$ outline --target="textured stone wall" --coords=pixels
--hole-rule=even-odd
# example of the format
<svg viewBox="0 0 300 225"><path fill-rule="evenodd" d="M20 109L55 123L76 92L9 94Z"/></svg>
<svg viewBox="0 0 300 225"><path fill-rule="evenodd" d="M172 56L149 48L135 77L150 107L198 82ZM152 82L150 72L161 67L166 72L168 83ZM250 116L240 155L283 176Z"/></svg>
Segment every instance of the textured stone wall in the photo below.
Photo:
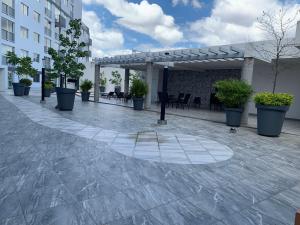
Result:
<svg viewBox="0 0 300 225"><path fill-rule="evenodd" d="M237 69L230 69L228 70L209 70L201 72L191 71L170 71L170 75L168 85L168 93L176 96L180 93L188 94L188 93L192 94L192 99L195 97L201 97L202 105L209 106L210 94L215 91L213 85L216 81L225 79L232 78L240 79L241 75L241 70Z"/></svg>

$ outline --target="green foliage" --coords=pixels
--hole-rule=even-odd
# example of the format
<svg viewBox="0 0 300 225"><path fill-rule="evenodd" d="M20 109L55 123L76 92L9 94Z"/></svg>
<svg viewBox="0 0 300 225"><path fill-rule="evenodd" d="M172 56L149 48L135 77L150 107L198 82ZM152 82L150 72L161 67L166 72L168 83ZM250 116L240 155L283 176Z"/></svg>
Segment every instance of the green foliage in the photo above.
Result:
<svg viewBox="0 0 300 225"><path fill-rule="evenodd" d="M231 108L237 108L241 107L247 102L253 91L251 85L247 84L245 81L232 79L227 79L229 80L225 80L217 81L214 86L217 90L216 96L226 107Z"/></svg>
<svg viewBox="0 0 300 225"><path fill-rule="evenodd" d="M295 96L285 93L275 93L267 92L263 92L255 95L254 100L256 104L270 106L289 106L293 103L294 97Z"/></svg>
<svg viewBox="0 0 300 225"><path fill-rule="evenodd" d="M120 85L122 81L122 79L120 73L117 71L112 71L112 77L109 81L116 86L120 86Z"/></svg>
<svg viewBox="0 0 300 225"><path fill-rule="evenodd" d="M147 85L143 80L139 79L134 79L133 78L131 87L130 92L133 97L138 97L136 98L143 97L148 93L148 87Z"/></svg>
<svg viewBox="0 0 300 225"><path fill-rule="evenodd" d="M100 86L104 86L105 87L107 83L107 79L108 78L104 77L104 72L101 72L100 77Z"/></svg>
<svg viewBox="0 0 300 225"><path fill-rule="evenodd" d="M13 52L7 52L6 54L7 62L14 67L14 72L16 72L19 78L23 76L28 76L33 77L37 74L37 70L32 67L32 61L30 57L19 57Z"/></svg>
<svg viewBox="0 0 300 225"><path fill-rule="evenodd" d="M81 83L80 87L83 92L88 92L93 86L93 85L92 81L91 81L87 79L86 79Z"/></svg>
<svg viewBox="0 0 300 225"><path fill-rule="evenodd" d="M74 19L69 22L69 27L67 30L65 35L61 34L59 37L60 46L60 50L56 50L52 48L49 48L48 52L51 57L53 61L53 67L50 71L50 78L57 78L61 75L66 78L79 79L84 74L83 71L85 68L85 64L78 62L78 59L88 56L88 52L81 49L86 46L84 42L80 42L81 30L81 19Z"/></svg>
<svg viewBox="0 0 300 225"><path fill-rule="evenodd" d="M55 86L55 84L54 83L50 81L46 81L44 84L45 89L50 90L54 88Z"/></svg>
<svg viewBox="0 0 300 225"><path fill-rule="evenodd" d="M32 81L30 79L26 78L22 78L22 80L21 78L19 82L24 85L24 86L29 87L32 85Z"/></svg>

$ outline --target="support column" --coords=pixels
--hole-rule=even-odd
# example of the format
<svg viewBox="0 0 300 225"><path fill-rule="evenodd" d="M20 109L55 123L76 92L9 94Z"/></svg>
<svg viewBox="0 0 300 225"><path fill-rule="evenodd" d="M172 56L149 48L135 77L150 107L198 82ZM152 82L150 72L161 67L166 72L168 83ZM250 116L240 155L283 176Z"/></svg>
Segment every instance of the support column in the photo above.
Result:
<svg viewBox="0 0 300 225"><path fill-rule="evenodd" d="M151 62L147 62L146 67L146 82L148 86L148 94L146 95L145 104L145 109L150 108L151 104L152 85L152 81L153 67L153 63Z"/></svg>
<svg viewBox="0 0 300 225"><path fill-rule="evenodd" d="M244 61L241 74L241 79L245 81L249 84L252 85L253 79L254 63L254 59L252 58L245 58ZM251 102L250 98L249 101L245 104L244 109L244 113L243 111L241 123L245 125L247 125L248 124L249 112Z"/></svg>
<svg viewBox="0 0 300 225"><path fill-rule="evenodd" d="M124 87L124 93L127 94L129 93L129 82L130 70L126 68L125 71Z"/></svg>
<svg viewBox="0 0 300 225"><path fill-rule="evenodd" d="M100 80L100 64L95 64L94 79L94 102L99 102L100 96L100 90L99 86Z"/></svg>

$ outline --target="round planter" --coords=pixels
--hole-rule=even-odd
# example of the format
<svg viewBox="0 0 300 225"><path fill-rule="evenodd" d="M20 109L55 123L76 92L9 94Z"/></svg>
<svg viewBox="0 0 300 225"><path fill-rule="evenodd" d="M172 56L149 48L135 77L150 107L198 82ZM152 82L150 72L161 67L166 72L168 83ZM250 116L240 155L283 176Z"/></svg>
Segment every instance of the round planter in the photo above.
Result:
<svg viewBox="0 0 300 225"><path fill-rule="evenodd" d="M90 93L91 92L81 92L81 97L83 102L85 102L89 101Z"/></svg>
<svg viewBox="0 0 300 225"><path fill-rule="evenodd" d="M45 89L44 92L44 96L46 97L50 97L51 95L51 89Z"/></svg>
<svg viewBox="0 0 300 225"><path fill-rule="evenodd" d="M26 86L25 85L24 91L24 95L27 96L28 96L30 91L30 87Z"/></svg>
<svg viewBox="0 0 300 225"><path fill-rule="evenodd" d="M267 136L272 137L277 137L280 135L285 117L286 113L289 109L289 106L270 106L260 105L256 104L257 112L257 131L259 135Z"/></svg>
<svg viewBox="0 0 300 225"><path fill-rule="evenodd" d="M133 101L134 110L143 110L144 100L143 98L139 98L135 97L134 96Z"/></svg>
<svg viewBox="0 0 300 225"><path fill-rule="evenodd" d="M17 83L12 83L13 87L14 95L17 96L24 96L25 86L23 84Z"/></svg>
<svg viewBox="0 0 300 225"><path fill-rule="evenodd" d="M105 92L106 87L104 86L100 86L100 92L103 93Z"/></svg>
<svg viewBox="0 0 300 225"><path fill-rule="evenodd" d="M241 121L243 110L242 108L225 108L226 116L226 122L227 126L236 127L240 127Z"/></svg>
<svg viewBox="0 0 300 225"><path fill-rule="evenodd" d="M73 109L75 98L76 89L72 89L56 87L57 99L58 105L57 103L57 108L62 111L72 111Z"/></svg>

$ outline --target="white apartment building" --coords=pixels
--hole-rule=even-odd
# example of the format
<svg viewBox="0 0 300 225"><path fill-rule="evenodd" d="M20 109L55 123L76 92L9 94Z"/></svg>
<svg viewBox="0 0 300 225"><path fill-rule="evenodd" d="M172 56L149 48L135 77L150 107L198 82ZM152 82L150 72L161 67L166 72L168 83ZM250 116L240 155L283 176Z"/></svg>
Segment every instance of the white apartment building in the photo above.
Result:
<svg viewBox="0 0 300 225"><path fill-rule="evenodd" d="M7 51L13 51L19 56L28 56L32 58L34 67L40 71L43 66L42 58L46 58L46 62L50 63L50 59L47 53L49 47L58 48L58 43L59 33L64 33L70 19L78 19L82 17L82 0L0 0L1 6L1 35L0 44L1 48L0 71L0 91L10 88L14 78L10 68L7 64L5 55ZM87 26L83 24L82 31L82 39L87 45L87 51L92 42L89 36L89 30ZM40 72L33 80L33 88L40 86Z"/></svg>

